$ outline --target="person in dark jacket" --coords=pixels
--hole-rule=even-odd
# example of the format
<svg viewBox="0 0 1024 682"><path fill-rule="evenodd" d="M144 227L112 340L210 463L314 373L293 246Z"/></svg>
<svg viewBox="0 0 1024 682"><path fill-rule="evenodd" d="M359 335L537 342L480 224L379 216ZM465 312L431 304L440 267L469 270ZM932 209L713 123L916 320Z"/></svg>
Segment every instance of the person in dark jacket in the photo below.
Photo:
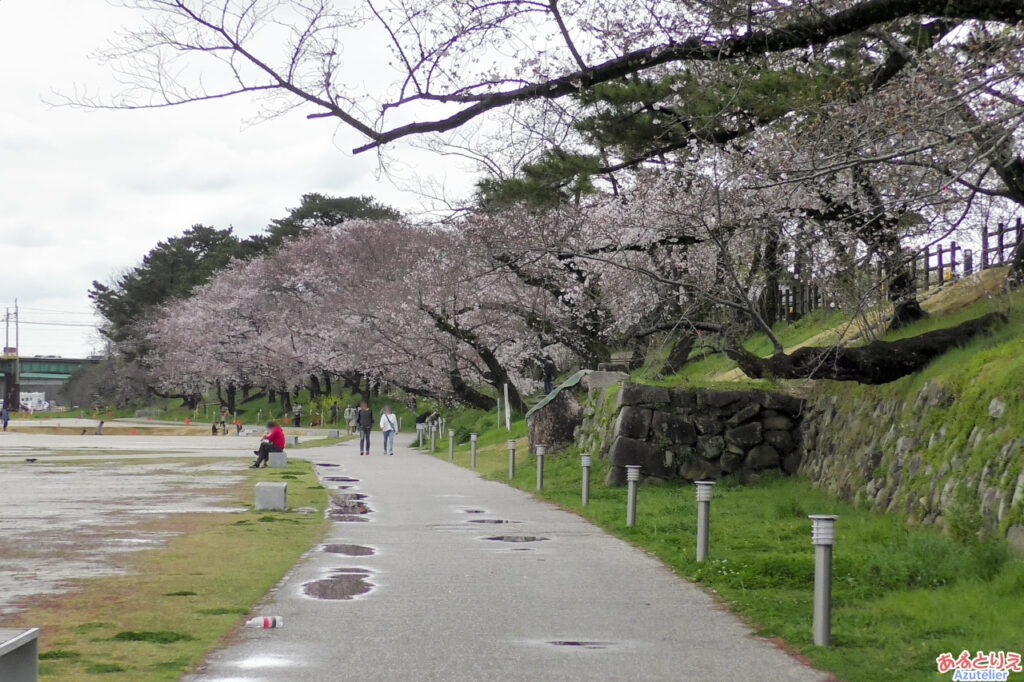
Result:
<svg viewBox="0 0 1024 682"><path fill-rule="evenodd" d="M555 363L549 355L545 355L543 361L543 372L544 390L545 394L550 394L553 389L553 381L556 369Z"/></svg>
<svg viewBox="0 0 1024 682"><path fill-rule="evenodd" d="M370 455L370 433L373 422L373 415L366 401L362 401L356 415L356 425L359 431L360 437L360 455Z"/></svg>

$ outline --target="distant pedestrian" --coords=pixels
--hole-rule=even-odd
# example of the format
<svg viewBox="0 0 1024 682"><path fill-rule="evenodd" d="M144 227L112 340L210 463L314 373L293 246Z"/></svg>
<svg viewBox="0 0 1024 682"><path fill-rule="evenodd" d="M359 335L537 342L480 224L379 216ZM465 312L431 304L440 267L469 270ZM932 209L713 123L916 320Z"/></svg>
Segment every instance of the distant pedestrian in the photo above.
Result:
<svg viewBox="0 0 1024 682"><path fill-rule="evenodd" d="M338 401L333 401L330 407L330 414L331 424L333 425L337 424L338 414Z"/></svg>
<svg viewBox="0 0 1024 682"><path fill-rule="evenodd" d="M370 455L370 433L372 428L373 420L372 412L368 406L367 401L362 401L360 407L357 412L355 420L360 436L360 455Z"/></svg>
<svg viewBox="0 0 1024 682"><path fill-rule="evenodd" d="M237 418L236 417L235 424L236 432L236 436L240 436L242 428L242 424L241 419Z"/></svg>
<svg viewBox="0 0 1024 682"><path fill-rule="evenodd" d="M5 433L8 429L8 425L10 416L8 409L5 404L2 410L2 420L3 430Z"/></svg>
<svg viewBox="0 0 1024 682"><path fill-rule="evenodd" d="M543 359L543 370L544 390L545 394L550 394L553 389L553 381L556 369L554 361L549 355L545 355Z"/></svg>
<svg viewBox="0 0 1024 682"><path fill-rule="evenodd" d="M296 427L301 427L302 406L300 403L296 403L293 409L294 423Z"/></svg>
<svg viewBox="0 0 1024 682"><path fill-rule="evenodd" d="M218 428L216 423L211 424L211 435L213 436L217 436L218 434Z"/></svg>
<svg viewBox="0 0 1024 682"><path fill-rule="evenodd" d="M98 424L96 430L96 435L102 435L102 428L105 422L101 420Z"/></svg>
<svg viewBox="0 0 1024 682"><path fill-rule="evenodd" d="M382 413L379 425L383 436L384 454L389 455L393 455L395 434L396 435L398 431L398 426L397 417L392 412L390 404L385 404L382 409Z"/></svg>
<svg viewBox="0 0 1024 682"><path fill-rule="evenodd" d="M228 418L228 413L226 409L221 411L221 416L220 421L221 435L226 435L226 425ZM216 432L213 433L216 435Z"/></svg>
<svg viewBox="0 0 1024 682"><path fill-rule="evenodd" d="M261 439L258 449L252 452L256 455L255 463L249 468L259 468L261 464L265 468L269 459L269 453L274 452L284 452L285 436L282 428L274 421L267 422L267 431Z"/></svg>
<svg viewBox="0 0 1024 682"><path fill-rule="evenodd" d="M347 433L350 435L354 433L356 428L356 424L355 421L357 413L357 408L353 405L349 405L345 410L343 416L347 426Z"/></svg>

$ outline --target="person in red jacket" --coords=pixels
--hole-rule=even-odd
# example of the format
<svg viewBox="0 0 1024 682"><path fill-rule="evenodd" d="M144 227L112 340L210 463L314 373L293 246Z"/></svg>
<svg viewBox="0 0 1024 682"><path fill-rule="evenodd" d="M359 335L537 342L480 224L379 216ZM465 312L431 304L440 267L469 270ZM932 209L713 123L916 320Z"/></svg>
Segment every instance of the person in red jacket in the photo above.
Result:
<svg viewBox="0 0 1024 682"><path fill-rule="evenodd" d="M257 457L255 463L249 468L259 468L261 464L266 468L270 452L283 452L285 443L285 437L282 427L273 421L269 421L267 425L268 431L262 437L259 448L253 452Z"/></svg>

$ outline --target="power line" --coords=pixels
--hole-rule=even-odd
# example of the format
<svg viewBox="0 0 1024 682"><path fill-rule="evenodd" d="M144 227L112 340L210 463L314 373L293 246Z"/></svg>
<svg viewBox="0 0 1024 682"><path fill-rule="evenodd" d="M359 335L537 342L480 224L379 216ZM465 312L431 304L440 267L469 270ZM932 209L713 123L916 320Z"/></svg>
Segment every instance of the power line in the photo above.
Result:
<svg viewBox="0 0 1024 682"><path fill-rule="evenodd" d="M95 329L100 328L98 324L71 322L55 322L33 321L20 320L20 324L25 325L57 326L60 327L76 327L91 328Z"/></svg>

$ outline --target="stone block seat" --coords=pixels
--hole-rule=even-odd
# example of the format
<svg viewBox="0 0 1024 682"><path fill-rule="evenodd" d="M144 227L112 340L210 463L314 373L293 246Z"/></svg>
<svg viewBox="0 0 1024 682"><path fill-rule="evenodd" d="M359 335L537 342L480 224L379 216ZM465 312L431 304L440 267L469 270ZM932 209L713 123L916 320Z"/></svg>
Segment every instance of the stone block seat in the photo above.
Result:
<svg viewBox="0 0 1024 682"><path fill-rule="evenodd" d="M287 507L287 482L260 482L255 485L255 499L254 508L257 510L285 510Z"/></svg>
<svg viewBox="0 0 1024 682"><path fill-rule="evenodd" d="M38 628L0 628L0 679L4 682L36 682L38 673Z"/></svg>
<svg viewBox="0 0 1024 682"><path fill-rule="evenodd" d="M268 468L286 468L288 463L286 450L279 452L270 452L268 459Z"/></svg>

